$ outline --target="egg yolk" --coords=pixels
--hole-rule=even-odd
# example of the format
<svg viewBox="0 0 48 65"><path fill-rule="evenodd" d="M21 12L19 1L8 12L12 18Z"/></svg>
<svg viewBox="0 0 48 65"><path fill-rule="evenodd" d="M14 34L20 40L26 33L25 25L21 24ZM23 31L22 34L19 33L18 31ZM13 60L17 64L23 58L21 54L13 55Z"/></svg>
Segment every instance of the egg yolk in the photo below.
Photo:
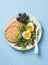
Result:
<svg viewBox="0 0 48 65"><path fill-rule="evenodd" d="M26 32L25 35L25 37L28 37L26 38L30 37L30 32Z"/></svg>
<svg viewBox="0 0 48 65"><path fill-rule="evenodd" d="M28 26L28 30L32 31L33 27L32 26Z"/></svg>

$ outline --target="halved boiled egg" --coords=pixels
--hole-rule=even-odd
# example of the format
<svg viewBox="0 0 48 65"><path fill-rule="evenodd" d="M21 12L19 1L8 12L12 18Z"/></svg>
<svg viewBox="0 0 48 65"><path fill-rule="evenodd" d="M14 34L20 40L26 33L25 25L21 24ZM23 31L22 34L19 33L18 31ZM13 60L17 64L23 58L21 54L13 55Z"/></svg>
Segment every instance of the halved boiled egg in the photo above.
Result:
<svg viewBox="0 0 48 65"><path fill-rule="evenodd" d="M24 31L22 34L22 36L26 39L30 39L31 35L30 31Z"/></svg>
<svg viewBox="0 0 48 65"><path fill-rule="evenodd" d="M29 22L27 26L29 31L33 31L34 30L34 26L32 22Z"/></svg>

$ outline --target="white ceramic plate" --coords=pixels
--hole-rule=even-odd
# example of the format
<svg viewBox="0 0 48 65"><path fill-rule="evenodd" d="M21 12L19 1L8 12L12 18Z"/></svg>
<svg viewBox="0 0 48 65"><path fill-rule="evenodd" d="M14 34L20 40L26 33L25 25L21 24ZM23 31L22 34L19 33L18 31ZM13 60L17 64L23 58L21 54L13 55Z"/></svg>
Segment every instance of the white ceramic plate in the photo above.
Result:
<svg viewBox="0 0 48 65"><path fill-rule="evenodd" d="M37 25L38 28L39 26L40 32L38 38L38 44L40 40L42 35L42 29L41 25L38 20L37 18L32 15L28 15L30 16L30 20L33 20L36 25ZM14 46L14 44L13 44L9 42L8 41L9 45L18 50L28 50L34 47L36 45L31 46L33 45L27 46L27 47L23 49L22 47ZM8 22L5 28L5 30L7 26L8 27L11 22L15 20L16 20L17 15L16 15L12 17Z"/></svg>

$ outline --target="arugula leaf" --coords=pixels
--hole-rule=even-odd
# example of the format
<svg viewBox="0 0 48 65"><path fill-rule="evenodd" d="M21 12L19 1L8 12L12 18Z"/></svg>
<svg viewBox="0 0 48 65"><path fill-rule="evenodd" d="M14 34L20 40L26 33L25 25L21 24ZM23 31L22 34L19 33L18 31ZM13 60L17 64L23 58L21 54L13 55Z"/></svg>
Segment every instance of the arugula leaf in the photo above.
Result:
<svg viewBox="0 0 48 65"><path fill-rule="evenodd" d="M31 33L31 37L33 41L36 39L36 30L34 29L35 30Z"/></svg>
<svg viewBox="0 0 48 65"><path fill-rule="evenodd" d="M32 41L32 39L31 37L28 41L27 39L28 45L31 45Z"/></svg>

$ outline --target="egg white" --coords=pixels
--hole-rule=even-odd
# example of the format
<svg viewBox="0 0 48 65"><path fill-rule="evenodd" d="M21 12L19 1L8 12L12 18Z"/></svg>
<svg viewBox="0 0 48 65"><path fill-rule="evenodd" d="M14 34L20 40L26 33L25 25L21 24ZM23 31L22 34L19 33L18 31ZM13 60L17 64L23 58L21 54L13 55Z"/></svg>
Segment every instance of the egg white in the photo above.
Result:
<svg viewBox="0 0 48 65"><path fill-rule="evenodd" d="M25 31L22 33L22 35L25 39L30 39L31 35L30 31ZM26 35L27 34L27 35ZM28 34L29 34L29 35ZM27 36L28 35L28 36Z"/></svg>
<svg viewBox="0 0 48 65"><path fill-rule="evenodd" d="M28 28L29 31L33 31L34 30L34 26L32 22L29 22L28 25L28 27L31 27L31 29Z"/></svg>

